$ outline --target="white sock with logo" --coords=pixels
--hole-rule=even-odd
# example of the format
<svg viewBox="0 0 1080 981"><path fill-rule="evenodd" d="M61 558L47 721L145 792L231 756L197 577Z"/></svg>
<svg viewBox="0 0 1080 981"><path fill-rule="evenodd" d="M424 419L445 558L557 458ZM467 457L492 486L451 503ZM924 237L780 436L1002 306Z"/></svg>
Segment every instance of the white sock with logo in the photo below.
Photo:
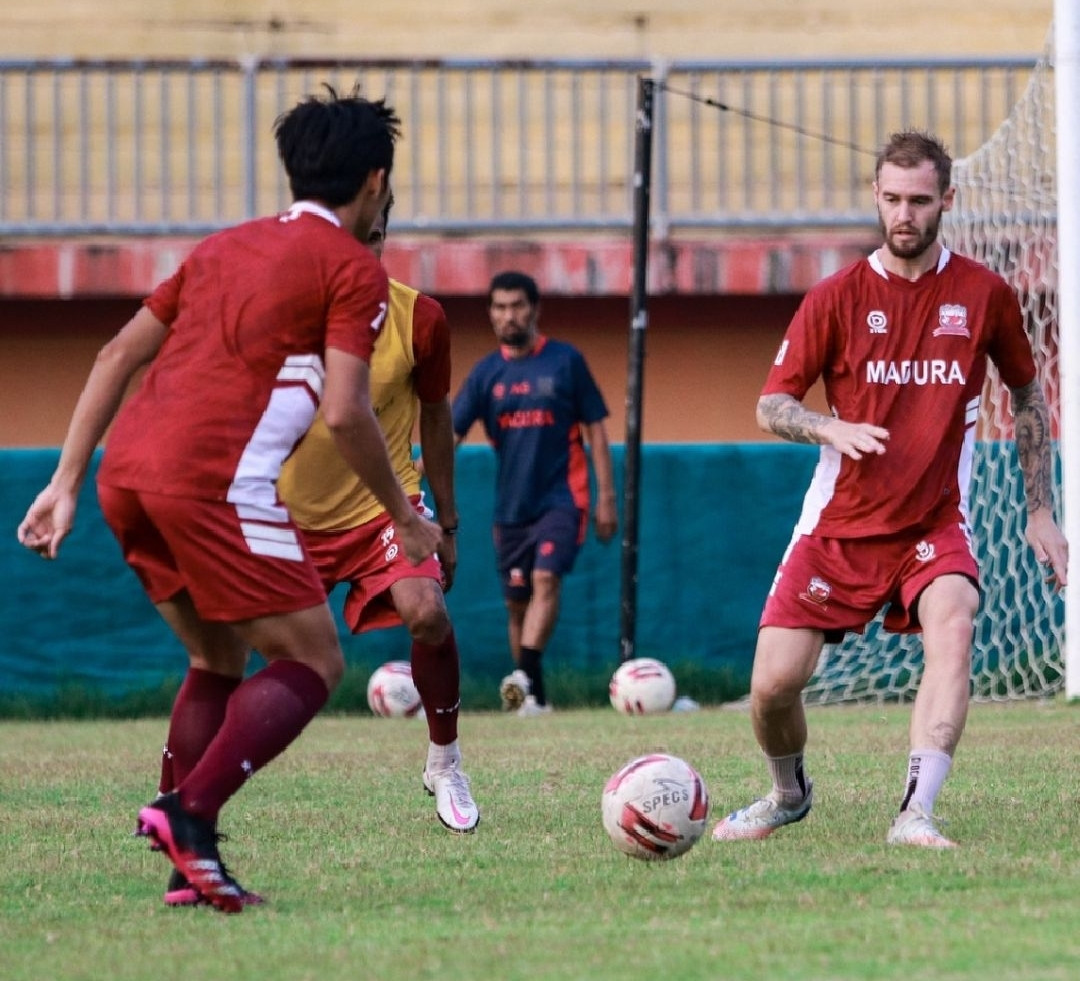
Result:
<svg viewBox="0 0 1080 981"><path fill-rule="evenodd" d="M948 754L936 749L912 750L909 756L907 780L904 796L900 807L901 813L918 803L927 814L932 814L936 798L950 770L952 759Z"/></svg>

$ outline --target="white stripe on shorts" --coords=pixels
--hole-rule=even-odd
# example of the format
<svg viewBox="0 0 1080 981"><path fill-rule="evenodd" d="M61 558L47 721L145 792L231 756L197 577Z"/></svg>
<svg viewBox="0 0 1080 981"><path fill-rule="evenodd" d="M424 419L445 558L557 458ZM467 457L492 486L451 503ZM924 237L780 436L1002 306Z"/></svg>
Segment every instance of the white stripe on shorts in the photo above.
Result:
<svg viewBox="0 0 1080 981"><path fill-rule="evenodd" d="M303 561L305 557L295 530L287 527L273 526L241 521L241 529L247 544L253 554L262 555L294 561Z"/></svg>

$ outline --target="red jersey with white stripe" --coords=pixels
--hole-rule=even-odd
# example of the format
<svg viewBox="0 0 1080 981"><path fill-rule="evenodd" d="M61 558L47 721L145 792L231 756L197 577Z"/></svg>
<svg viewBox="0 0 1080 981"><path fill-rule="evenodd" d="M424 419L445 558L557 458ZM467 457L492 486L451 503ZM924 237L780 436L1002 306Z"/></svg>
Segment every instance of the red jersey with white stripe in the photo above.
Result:
<svg viewBox="0 0 1080 981"><path fill-rule="evenodd" d="M174 275L159 285L145 304L170 329L167 338L132 397L122 406L108 438L98 480L113 486L205 500L227 500L241 507L241 516L276 521L288 519L273 487L283 461L311 424L322 394L325 348L333 347L369 361L388 306L388 277L371 251L341 227L333 213L310 202L300 202L281 215L252 221L211 236L196 247Z"/></svg>
<svg viewBox="0 0 1080 981"><path fill-rule="evenodd" d="M763 389L763 394L787 393L801 400L820 376L833 414L845 421L870 423L890 430L885 453L855 461L824 445L795 532L838 538L884 535L936 522L952 513L967 521L967 495L980 399L990 357L1008 387L1020 387L1033 381L1035 368L1017 299L1004 279L975 262L943 249L937 266L914 282L887 274L876 254L844 269L811 288L790 324Z"/></svg>

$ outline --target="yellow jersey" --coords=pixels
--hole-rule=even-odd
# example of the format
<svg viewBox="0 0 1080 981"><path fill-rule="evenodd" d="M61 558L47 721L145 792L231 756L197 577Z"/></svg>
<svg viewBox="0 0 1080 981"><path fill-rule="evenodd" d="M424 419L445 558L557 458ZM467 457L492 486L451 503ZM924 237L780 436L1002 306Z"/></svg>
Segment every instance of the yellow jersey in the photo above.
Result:
<svg viewBox="0 0 1080 981"><path fill-rule="evenodd" d="M390 280L388 313L370 360L370 394L373 407L385 438L391 463L407 496L419 493L421 477L412 459L412 441L421 401L436 402L447 396L450 383L449 333L441 304L396 280ZM278 494L302 529L324 532L352 529L381 515L385 509L340 454L321 413L284 464L277 483Z"/></svg>

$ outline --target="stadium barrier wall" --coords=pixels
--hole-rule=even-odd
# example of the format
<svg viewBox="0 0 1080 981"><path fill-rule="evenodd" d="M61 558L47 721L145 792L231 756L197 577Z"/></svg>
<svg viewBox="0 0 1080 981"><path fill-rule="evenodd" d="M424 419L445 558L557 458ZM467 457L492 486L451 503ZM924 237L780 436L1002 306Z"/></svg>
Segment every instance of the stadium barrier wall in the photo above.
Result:
<svg viewBox="0 0 1080 981"><path fill-rule="evenodd" d="M643 447L642 464L636 654L749 674L758 614L795 519L816 457L816 448L774 444L663 444ZM67 686L80 686L113 696L156 688L182 676L187 663L182 648L159 618L120 553L97 508L94 480L98 457L82 493L76 525L55 563L46 562L17 545L15 529L31 500L50 477L59 456L56 449L0 449L0 509L8 526L0 538L0 570L4 584L0 605L0 692L48 696ZM497 681L509 668L505 621L490 532L495 458L487 446L463 446L458 450L457 485L461 523L458 576L448 598L466 676ZM619 655L621 538L601 546L591 532L573 574L565 581L562 613L546 657L552 668L614 669ZM403 627L349 637L339 617L344 592L340 587L331 597L349 664L372 664L408 657L409 641ZM623 446L613 446L617 479L621 491Z"/></svg>

